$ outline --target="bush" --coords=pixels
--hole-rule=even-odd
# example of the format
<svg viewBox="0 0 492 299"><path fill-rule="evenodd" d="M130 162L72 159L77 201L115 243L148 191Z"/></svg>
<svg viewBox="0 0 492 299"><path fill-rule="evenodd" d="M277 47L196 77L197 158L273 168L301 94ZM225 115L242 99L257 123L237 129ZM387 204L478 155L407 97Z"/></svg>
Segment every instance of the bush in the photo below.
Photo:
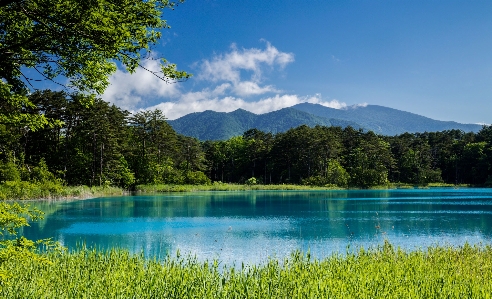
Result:
<svg viewBox="0 0 492 299"><path fill-rule="evenodd" d="M184 173L185 183L185 184L198 185L210 185L211 183L210 179L202 172L200 171L187 171Z"/></svg>
<svg viewBox="0 0 492 299"><path fill-rule="evenodd" d="M33 167L31 175L31 180L34 181L41 182L56 181L56 179L54 175L48 169L48 167L43 157L41 159L37 166Z"/></svg>
<svg viewBox="0 0 492 299"><path fill-rule="evenodd" d="M15 163L14 162L9 160L10 161L4 162L0 161L0 181L19 181L21 180L21 176L19 171Z"/></svg>
<svg viewBox="0 0 492 299"><path fill-rule="evenodd" d="M340 165L338 161L334 160L330 160L327 165L326 176L318 175L312 176L308 178L301 181L301 184L306 185L312 186L329 187L333 187L335 186L347 188L350 177L346 170Z"/></svg>
<svg viewBox="0 0 492 299"><path fill-rule="evenodd" d="M245 184L249 186L256 185L258 184L256 183L258 183L256 178L254 177L252 177L248 179L245 182Z"/></svg>

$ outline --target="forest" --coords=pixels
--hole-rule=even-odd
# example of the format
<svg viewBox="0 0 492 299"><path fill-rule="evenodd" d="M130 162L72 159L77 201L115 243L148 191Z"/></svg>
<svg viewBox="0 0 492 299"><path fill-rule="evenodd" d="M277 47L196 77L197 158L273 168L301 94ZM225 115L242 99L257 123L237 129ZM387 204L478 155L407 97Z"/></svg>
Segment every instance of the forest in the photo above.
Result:
<svg viewBox="0 0 492 299"><path fill-rule="evenodd" d="M32 93L28 99L35 105L23 108L22 112L36 116L42 115L49 120L49 125L37 130L32 130L18 122L4 122L0 124L0 181L35 181L52 180L68 185L116 186L131 190L138 184L209 184L213 182L244 183L254 177L254 182L265 184L293 184L363 188L386 185L390 183L400 183L424 186L430 183L465 184L476 186L492 186L492 126L485 126L477 133L467 133L457 130L383 136L350 128L317 126L313 128L302 126L280 133L274 134L251 129L238 136L222 141L201 141L175 133L160 110L143 111L132 114L97 98L90 107L83 95L46 90Z"/></svg>

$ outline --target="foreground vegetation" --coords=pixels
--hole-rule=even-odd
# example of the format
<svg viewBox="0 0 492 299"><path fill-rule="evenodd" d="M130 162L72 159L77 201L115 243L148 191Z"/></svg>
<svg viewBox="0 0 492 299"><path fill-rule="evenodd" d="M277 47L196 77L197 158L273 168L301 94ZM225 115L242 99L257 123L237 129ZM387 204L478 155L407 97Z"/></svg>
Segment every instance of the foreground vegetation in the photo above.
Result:
<svg viewBox="0 0 492 299"><path fill-rule="evenodd" d="M222 267L218 261L200 262L193 258L169 257L162 261L145 259L140 255L132 255L122 250L103 251L84 249L68 253L54 253L45 255L51 262L25 261L21 263L15 260L6 261L1 267L11 275L2 285L0 296L4 298L490 298L492 291L492 246L465 246L459 248L445 247L433 247L426 250L407 252L392 247L388 242L375 250L360 250L357 254L335 255L318 261L296 252L284 260L272 260L262 265L244 265L233 267Z"/></svg>

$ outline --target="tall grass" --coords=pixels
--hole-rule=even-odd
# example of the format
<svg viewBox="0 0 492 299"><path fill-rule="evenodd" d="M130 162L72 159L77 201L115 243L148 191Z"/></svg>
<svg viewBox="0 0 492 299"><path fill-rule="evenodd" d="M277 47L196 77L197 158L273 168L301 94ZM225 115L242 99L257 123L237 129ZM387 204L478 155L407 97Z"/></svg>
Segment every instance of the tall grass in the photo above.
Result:
<svg viewBox="0 0 492 299"><path fill-rule="evenodd" d="M163 192L182 192L205 191L239 191L262 190L328 190L341 189L343 188L331 187L321 187L301 185L294 185L292 184L288 185L284 184L278 185L245 185L237 184L219 183L215 183L210 185L172 185L168 184L148 185L140 185L136 186L136 191L144 193Z"/></svg>
<svg viewBox="0 0 492 299"><path fill-rule="evenodd" d="M125 190L115 187L107 187L99 186L95 187L79 186L65 186L59 183L50 181L44 182L11 181L10 181L0 184L0 200L19 200L42 199L71 198L81 198L96 197L114 195L123 195Z"/></svg>
<svg viewBox="0 0 492 299"><path fill-rule="evenodd" d="M424 250L405 252L386 243L377 249L361 250L356 254L334 255L321 260L312 259L297 252L284 260L273 259L262 265L243 265L239 267L220 267L218 261L200 262L193 258L169 257L162 261L145 259L140 255L134 255L122 250L101 251L84 249L59 255L47 255L52 264L29 262L20 264L13 260L7 261L2 267L12 275L0 292L0 298L490 298L492 293L492 248L488 246L434 247Z"/></svg>
<svg viewBox="0 0 492 299"><path fill-rule="evenodd" d="M287 184L255 185L249 185L226 183L216 183L209 185L180 185L166 184L144 185L137 185L135 189L138 192L144 193L177 192L212 191L239 191L262 190L346 190L348 189L335 186L323 186L325 187L316 186ZM389 189L409 189L435 187L470 187L467 185L456 185L440 183L433 183L426 186L416 186L408 184L398 183L390 183L390 184L370 187L370 189L380 190Z"/></svg>

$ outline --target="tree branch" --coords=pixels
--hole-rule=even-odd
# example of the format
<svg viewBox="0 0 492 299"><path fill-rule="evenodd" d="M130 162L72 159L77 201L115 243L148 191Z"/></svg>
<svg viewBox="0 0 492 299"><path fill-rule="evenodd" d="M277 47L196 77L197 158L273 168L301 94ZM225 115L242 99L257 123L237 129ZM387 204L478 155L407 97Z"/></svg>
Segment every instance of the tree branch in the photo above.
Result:
<svg viewBox="0 0 492 299"><path fill-rule="evenodd" d="M4 7L9 5L15 2L22 2L22 0L0 0L0 7Z"/></svg>

